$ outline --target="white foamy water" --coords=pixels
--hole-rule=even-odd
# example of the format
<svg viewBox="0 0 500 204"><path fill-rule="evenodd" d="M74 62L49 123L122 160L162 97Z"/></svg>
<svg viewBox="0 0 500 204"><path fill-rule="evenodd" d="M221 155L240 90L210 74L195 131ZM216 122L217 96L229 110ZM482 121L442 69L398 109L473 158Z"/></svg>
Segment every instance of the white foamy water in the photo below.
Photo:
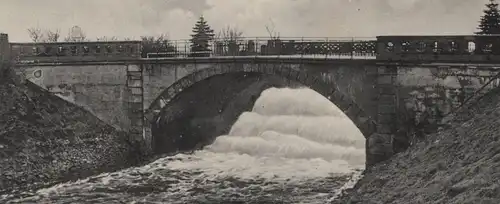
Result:
<svg viewBox="0 0 500 204"><path fill-rule="evenodd" d="M62 184L40 190L29 197L18 201L24 202L48 200L52 202L99 202L120 201L125 202L136 201L150 203L158 202L175 203L270 203L278 202L293 203L324 203L338 194L338 190L353 185L355 181L346 182L351 178L359 178L359 173L354 169L363 169L365 161L365 140L362 134L348 118L334 105L324 97L309 89L280 89L272 88L264 91L256 102L252 112L243 113L227 135L220 136L210 145L192 154L183 154L162 158L142 167L126 169L119 172L103 174L71 183Z"/></svg>

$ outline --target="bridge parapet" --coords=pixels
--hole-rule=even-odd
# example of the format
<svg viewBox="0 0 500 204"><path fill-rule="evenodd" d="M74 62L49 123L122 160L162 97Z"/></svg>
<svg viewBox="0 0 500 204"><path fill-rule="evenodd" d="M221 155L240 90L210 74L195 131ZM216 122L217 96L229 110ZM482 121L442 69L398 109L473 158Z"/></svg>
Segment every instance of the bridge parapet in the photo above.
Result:
<svg viewBox="0 0 500 204"><path fill-rule="evenodd" d="M141 41L111 41L109 42L68 42L46 43L10 43L11 51L11 56L13 56L16 63L21 64L46 63L75 62L109 61L120 61L140 58L141 52Z"/></svg>
<svg viewBox="0 0 500 204"><path fill-rule="evenodd" d="M411 61L420 62L424 61L431 62L441 62L445 61L450 62L496 62L500 61L500 35L489 35L485 36L479 35L458 35L454 36L377 36L377 59L381 60L398 61Z"/></svg>
<svg viewBox="0 0 500 204"><path fill-rule="evenodd" d="M326 37L322 38L274 38L249 37L235 39L219 38L213 39L207 48L192 48L193 43L188 40L178 40L170 41L163 48L157 49L152 49L143 54L143 58L152 58L159 57L163 58L170 57L199 57L222 56L255 56L278 55L311 55L334 56L375 56L376 46L376 42L374 38L330 38Z"/></svg>
<svg viewBox="0 0 500 204"><path fill-rule="evenodd" d="M217 38L210 41L208 47L195 48L190 40L171 40L160 42L134 41L71 42L51 43L10 43L10 56L14 59L16 64L57 63L74 62L132 61L141 58L167 59L239 57L291 56L303 58L348 59L374 59L387 62L405 62L420 63L439 62L462 63L500 63L500 35L479 36L475 35L458 35L456 36L379 36L375 38L331 38L327 37L317 38L268 38L252 37L231 39L223 38Z"/></svg>

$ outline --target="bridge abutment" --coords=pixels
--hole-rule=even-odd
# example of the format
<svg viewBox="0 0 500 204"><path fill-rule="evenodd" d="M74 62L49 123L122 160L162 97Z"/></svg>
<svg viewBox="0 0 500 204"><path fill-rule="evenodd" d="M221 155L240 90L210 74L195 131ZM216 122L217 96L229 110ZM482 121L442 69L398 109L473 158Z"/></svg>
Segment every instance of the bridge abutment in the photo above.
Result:
<svg viewBox="0 0 500 204"><path fill-rule="evenodd" d="M127 103L127 114L130 121L130 125L129 132L132 138L134 143L139 146L143 153L147 154L151 153L152 149L151 144L151 132L145 130L151 128L146 128L144 114L144 72L143 65L127 65L126 77Z"/></svg>
<svg viewBox="0 0 500 204"><path fill-rule="evenodd" d="M367 166L370 166L374 164L387 159L394 155L394 135L397 129L398 109L398 95L399 91L398 74L398 66L389 66L381 65L377 67L377 76L376 89L377 93L376 97L377 101L376 106L377 113L376 118L377 125L376 130L376 134L371 135L366 139L367 147L366 153L367 155Z"/></svg>

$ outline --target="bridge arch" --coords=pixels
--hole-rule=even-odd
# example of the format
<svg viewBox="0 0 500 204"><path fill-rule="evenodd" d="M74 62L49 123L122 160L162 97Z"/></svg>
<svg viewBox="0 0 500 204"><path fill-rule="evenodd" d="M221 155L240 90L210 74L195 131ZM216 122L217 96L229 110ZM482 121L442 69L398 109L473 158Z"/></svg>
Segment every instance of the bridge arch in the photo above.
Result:
<svg viewBox="0 0 500 204"><path fill-rule="evenodd" d="M285 64L280 64L257 64L246 66L239 66L232 64L221 64L211 67L202 69L194 72L176 81L162 92L151 104L145 113L145 125L151 126L156 123L161 112L172 100L186 89L197 83L216 76L233 73L255 73L276 76L298 83L315 91L322 95L344 112L348 118L352 121L366 138L376 132L376 125L375 120L371 117L357 104L348 96L338 90L336 83L322 76L321 73L313 73L295 68Z"/></svg>

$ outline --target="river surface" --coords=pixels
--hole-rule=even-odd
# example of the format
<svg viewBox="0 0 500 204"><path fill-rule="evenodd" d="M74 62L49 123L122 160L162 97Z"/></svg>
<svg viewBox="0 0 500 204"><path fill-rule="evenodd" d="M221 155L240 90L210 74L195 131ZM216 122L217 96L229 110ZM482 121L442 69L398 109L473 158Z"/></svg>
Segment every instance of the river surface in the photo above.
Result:
<svg viewBox="0 0 500 204"><path fill-rule="evenodd" d="M0 202L13 203L166 203L174 204L231 203L313 203L323 204L336 197L342 188L351 187L359 178L365 162L365 141L363 135L355 126L337 107L322 96L309 89L280 89L273 88L265 90L256 102L252 111L243 113L234 125L228 135L219 136L213 144L191 154L181 154L161 158L144 166L125 169L117 172L105 173L76 181L61 184L31 192L24 192L21 197L14 198L9 195L1 195Z"/></svg>

